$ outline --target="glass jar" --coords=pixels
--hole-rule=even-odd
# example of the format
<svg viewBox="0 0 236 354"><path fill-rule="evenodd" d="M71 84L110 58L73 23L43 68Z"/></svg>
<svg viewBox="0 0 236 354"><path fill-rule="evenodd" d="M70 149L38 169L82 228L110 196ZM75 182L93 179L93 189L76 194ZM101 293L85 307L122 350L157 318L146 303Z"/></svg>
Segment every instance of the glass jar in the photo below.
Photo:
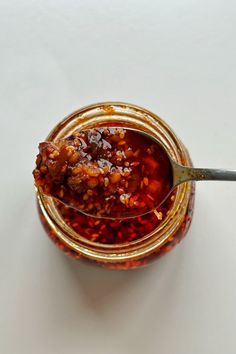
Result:
<svg viewBox="0 0 236 354"><path fill-rule="evenodd" d="M188 182L177 186L175 193L174 200L170 207L165 218L160 222L150 231L133 241L116 244L109 244L99 243L85 237L80 232L76 232L67 221L60 211L58 204L54 199L43 194L40 190L36 190L40 218L49 236L57 246L61 249L68 255L77 260L86 260L105 267L113 269L128 269L146 265L151 261L171 250L185 235L189 227L192 217L194 202L195 185L194 182ZM105 102L91 105L80 109L74 112L68 116L53 129L46 139L48 141L55 141L68 136L78 129L82 130L94 127L108 126L112 126L132 127L145 132L161 141L169 153L173 160L183 165L188 166L192 165L188 152L182 143L177 137L171 128L159 117L146 109L130 104L118 102ZM154 218L158 218L158 212L154 211L150 217ZM104 221L99 218L101 224Z"/></svg>

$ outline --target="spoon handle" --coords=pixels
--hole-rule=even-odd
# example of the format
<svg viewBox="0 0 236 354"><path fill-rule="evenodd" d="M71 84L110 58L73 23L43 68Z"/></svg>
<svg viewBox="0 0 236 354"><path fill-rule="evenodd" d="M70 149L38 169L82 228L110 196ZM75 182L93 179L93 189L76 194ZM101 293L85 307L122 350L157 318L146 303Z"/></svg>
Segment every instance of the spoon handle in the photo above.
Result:
<svg viewBox="0 0 236 354"><path fill-rule="evenodd" d="M209 180L230 181L236 181L236 171L230 170L215 169L201 168L193 168L182 166L183 165L174 164L174 169L173 167L174 174L173 179L174 179L173 183L175 187L176 186L181 183L193 180L197 181L204 180Z"/></svg>

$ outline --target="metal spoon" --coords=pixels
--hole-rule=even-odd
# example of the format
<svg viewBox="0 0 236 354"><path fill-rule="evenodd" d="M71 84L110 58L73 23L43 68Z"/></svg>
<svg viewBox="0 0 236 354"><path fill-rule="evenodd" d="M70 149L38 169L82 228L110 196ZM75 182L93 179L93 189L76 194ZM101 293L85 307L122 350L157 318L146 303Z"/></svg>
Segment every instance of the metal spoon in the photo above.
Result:
<svg viewBox="0 0 236 354"><path fill-rule="evenodd" d="M153 139L155 143L159 143L165 151L169 159L172 169L173 181L172 186L169 191L161 201L158 201L154 209L151 209L144 213L139 212L138 210L134 210L128 215L118 217L120 219L125 219L132 218L148 214L162 205L163 203L169 196L177 186L185 182L192 181L206 181L210 180L215 181L236 181L236 171L234 170L213 169L205 168L197 168L187 167L179 164L174 161L169 155L164 147L157 140ZM101 215L103 216L96 215L97 218L112 219L116 219L117 217L118 216L110 214L111 215ZM88 211L80 210L83 214L90 216L96 216ZM70 206L76 209L73 205Z"/></svg>
<svg viewBox="0 0 236 354"><path fill-rule="evenodd" d="M236 181L236 171L228 170L217 169L199 168L195 168L183 166L175 162L169 154L165 147L162 143L155 138L146 133L137 130L137 133L141 134L145 136L156 144L158 144L165 153L167 161L169 160L170 178L172 177L172 182L170 179L166 185L165 192L159 195L156 195L153 203L149 210L145 210L137 208L130 208L121 212L117 212L116 207L113 211L112 209L107 213L94 213L94 209L90 210L81 209L79 204L73 194L71 198L71 193L65 194L63 198L58 197L58 194L52 195L54 198L58 199L65 204L87 215L99 218L114 219L124 219L131 218L147 214L151 212L163 204L163 203L173 191L176 187L182 183L190 181L211 180ZM128 128L131 130L136 131L135 129Z"/></svg>
<svg viewBox="0 0 236 354"><path fill-rule="evenodd" d="M236 170L213 169L205 168L199 168L187 167L179 164L174 161L169 154L166 149L161 142L156 139L148 134L144 132L138 132L142 134L153 140L155 143L160 145L165 152L169 160L172 170L172 185L169 191L162 200L157 201L155 209L161 206L163 203L169 196L177 186L185 182L192 181L206 181L210 180L215 181L236 181ZM118 218L123 219L145 215L153 211L154 209L148 211L143 214L138 211L139 210L134 210L132 215L127 216ZM110 219L116 218L112 214L104 217ZM87 211L86 213L88 216L89 214Z"/></svg>
<svg viewBox="0 0 236 354"><path fill-rule="evenodd" d="M213 169L205 168L199 168L187 167L179 164L174 161L166 150L162 143L157 140L146 133L142 132L142 134L147 136L155 141L155 143L159 144L166 153L166 154L169 159L170 164L172 168L172 177L173 175L172 186L169 192L164 198L156 207L158 207L164 202L177 186L185 182L192 181L206 181L210 180L215 181L236 181L236 170Z"/></svg>
<svg viewBox="0 0 236 354"><path fill-rule="evenodd" d="M140 216L145 215L160 207L163 203L169 196L177 186L185 182L192 181L205 181L209 180L216 181L236 181L236 170L211 169L207 168L199 168L187 167L179 164L174 161L169 154L166 149L161 142L156 139L145 132L137 131L146 136L150 139L152 139L155 143L160 145L165 152L169 160L172 171L172 185L168 192L162 200L158 200L156 204L154 209L151 209L143 213L137 209L131 211L130 209L130 214L126 214L125 216L119 215L118 219L126 219ZM97 218L112 219L116 219L117 215L112 214L99 216L89 212L89 211L80 210L83 214L90 216L96 216ZM77 209L72 205L69 206L73 207ZM134 128L130 130L135 130Z"/></svg>
<svg viewBox="0 0 236 354"><path fill-rule="evenodd" d="M180 165L175 162L169 157L170 161L173 171L173 185L172 190L181 183L193 180L196 181L206 180L231 181L236 181L236 171L232 170L215 169L201 168L195 168L187 167Z"/></svg>

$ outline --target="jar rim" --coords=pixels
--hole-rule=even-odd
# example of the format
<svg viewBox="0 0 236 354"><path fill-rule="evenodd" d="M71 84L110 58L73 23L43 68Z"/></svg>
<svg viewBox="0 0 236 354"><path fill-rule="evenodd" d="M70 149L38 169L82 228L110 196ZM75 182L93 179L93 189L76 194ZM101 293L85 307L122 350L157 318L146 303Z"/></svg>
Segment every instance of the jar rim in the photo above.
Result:
<svg viewBox="0 0 236 354"><path fill-rule="evenodd" d="M191 186L191 182L187 182L177 187L175 200L168 214L160 224L150 233L134 241L118 244L104 244L88 240L83 236L78 234L71 228L60 220L59 223L59 212L56 216L56 207L53 198L44 195L40 190L36 189L39 204L44 215L47 221L56 232L60 239L71 248L85 255L89 258L102 259L111 259L115 261L123 259L138 257L137 255L150 253L156 248L168 241L168 238L173 229L178 227L183 218L184 212L187 207ZM162 138L167 138L166 144L170 142L175 150L171 157L178 162L187 165L191 163L185 148L172 129L163 119L146 109L136 105L122 102L108 101L88 105L76 110L67 116L54 127L45 140L53 141L72 133L74 129L78 129L78 124L83 129L94 123L94 116L95 112L100 114L104 118L110 116L117 118L117 113L121 117L125 117L128 126L131 122L127 119L129 114L135 114L136 118L142 118L142 128L149 129L150 134L155 134L157 129L163 129L160 132ZM115 254L110 254L112 250Z"/></svg>

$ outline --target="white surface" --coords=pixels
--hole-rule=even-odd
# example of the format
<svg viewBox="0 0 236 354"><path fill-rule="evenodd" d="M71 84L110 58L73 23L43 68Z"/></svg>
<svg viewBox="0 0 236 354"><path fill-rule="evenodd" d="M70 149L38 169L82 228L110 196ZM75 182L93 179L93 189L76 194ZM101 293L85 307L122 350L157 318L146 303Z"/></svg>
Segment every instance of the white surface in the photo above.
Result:
<svg viewBox="0 0 236 354"><path fill-rule="evenodd" d="M221 1L199 0L162 1L48 0L0 0L0 38L1 174L1 192L0 323L0 354L126 353L197 354L235 354L236 330L236 224L235 211L236 183L198 183L195 216L187 238L169 254L146 269L124 272L107 271L72 261L55 248L45 235L37 216L31 172L33 168L38 143L61 118L81 106L103 100L120 100L135 103L150 109L166 119L189 148L196 166L236 168L235 115L236 65L236 0Z"/></svg>

